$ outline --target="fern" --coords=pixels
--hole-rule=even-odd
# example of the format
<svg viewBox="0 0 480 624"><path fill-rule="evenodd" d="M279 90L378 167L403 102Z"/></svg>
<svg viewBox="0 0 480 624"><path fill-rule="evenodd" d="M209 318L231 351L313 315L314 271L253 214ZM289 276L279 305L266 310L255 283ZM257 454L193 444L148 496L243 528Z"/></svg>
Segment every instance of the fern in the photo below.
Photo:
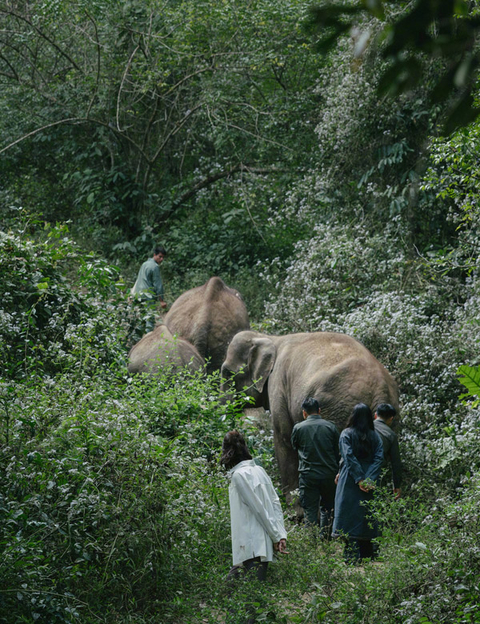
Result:
<svg viewBox="0 0 480 624"><path fill-rule="evenodd" d="M464 365L459 367L457 373L460 383L467 388L468 392L464 395L460 398L467 396L474 397L472 396L480 397L480 366L472 367Z"/></svg>

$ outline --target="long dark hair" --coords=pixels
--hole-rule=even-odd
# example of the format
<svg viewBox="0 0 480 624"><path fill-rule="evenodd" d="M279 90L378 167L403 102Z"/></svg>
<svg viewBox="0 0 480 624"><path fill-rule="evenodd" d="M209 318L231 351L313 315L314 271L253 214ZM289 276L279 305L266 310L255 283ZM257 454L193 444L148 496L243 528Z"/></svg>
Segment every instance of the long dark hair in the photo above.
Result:
<svg viewBox="0 0 480 624"><path fill-rule="evenodd" d="M242 434L235 430L232 430L225 435L222 446L222 455L219 462L224 465L228 469L232 468L240 462L246 460L253 459L249 451L244 438Z"/></svg>
<svg viewBox="0 0 480 624"><path fill-rule="evenodd" d="M351 428L354 432L352 439L352 447L354 455L359 459L364 459L368 458L372 451L373 446L372 433L374 430L374 423L372 410L365 403L358 403L354 408L347 422L346 427Z"/></svg>

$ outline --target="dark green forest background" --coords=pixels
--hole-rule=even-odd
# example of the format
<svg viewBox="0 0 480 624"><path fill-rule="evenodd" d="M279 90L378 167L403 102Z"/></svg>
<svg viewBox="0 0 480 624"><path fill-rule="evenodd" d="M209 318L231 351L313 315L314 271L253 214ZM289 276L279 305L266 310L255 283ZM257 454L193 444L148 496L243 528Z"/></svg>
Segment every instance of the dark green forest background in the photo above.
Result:
<svg viewBox="0 0 480 624"><path fill-rule="evenodd" d="M477 2L432 1L402 2L331 2L321 9L301 0L65 0L25 1L0 1L0 553L0 622L54 623L191 624L227 622L229 604L255 603L259 621L291 623L479 623L480 385L480 185L478 83L480 9ZM216 274L243 293L254 329L268 332L337 331L352 335L368 347L398 380L401 394L400 445L406 473L403 498L395 503L387 491L378 493L375 510L384 525L380 562L346 570L337 543L318 544L307 530L287 518L290 554L271 568L266 586L228 597L223 580L230 563L227 482L217 463L222 437L233 426L240 428L272 477L277 478L269 422L244 419L240 397L226 407L219 402L218 378L166 372L155 379L130 378L126 369L128 349L137 338L142 313L127 301L138 268L158 242L169 251L162 268L168 302Z"/></svg>

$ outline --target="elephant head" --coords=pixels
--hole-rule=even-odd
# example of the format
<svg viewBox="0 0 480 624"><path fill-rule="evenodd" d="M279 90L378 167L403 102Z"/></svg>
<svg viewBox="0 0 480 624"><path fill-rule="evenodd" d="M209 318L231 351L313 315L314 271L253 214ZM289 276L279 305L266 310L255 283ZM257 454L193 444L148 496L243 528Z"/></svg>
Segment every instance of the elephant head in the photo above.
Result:
<svg viewBox="0 0 480 624"><path fill-rule="evenodd" d="M234 390L238 391L245 390L247 395L252 397L255 401L255 407L268 407L267 382L275 363L277 349L272 341L266 336L250 331L241 331L234 336L227 350L226 358L221 367L222 385L222 392L225 400L230 399Z"/></svg>

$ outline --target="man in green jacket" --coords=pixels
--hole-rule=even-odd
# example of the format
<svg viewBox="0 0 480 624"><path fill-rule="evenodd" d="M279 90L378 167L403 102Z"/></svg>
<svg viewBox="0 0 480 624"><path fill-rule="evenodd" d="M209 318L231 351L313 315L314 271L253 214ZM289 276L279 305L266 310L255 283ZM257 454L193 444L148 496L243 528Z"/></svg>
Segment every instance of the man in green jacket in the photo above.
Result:
<svg viewBox="0 0 480 624"><path fill-rule="evenodd" d="M162 308L166 308L167 304L164 300L164 290L160 272L159 266L163 261L167 254L164 246L156 246L153 251L153 256L141 265L136 281L131 292L141 300L145 302L148 312L148 317L146 323L146 332L152 331L155 326L155 313L158 302Z"/></svg>
<svg viewBox="0 0 480 624"><path fill-rule="evenodd" d="M390 463L393 483L393 491L397 500L401 495L402 469L398 439L396 434L392 428L393 421L396 414L395 408L389 404L384 403L377 406L374 417L374 426L382 441L384 454L384 459L383 468L387 467Z"/></svg>
<svg viewBox="0 0 480 624"><path fill-rule="evenodd" d="M306 520L311 525L320 525L320 533L322 537L329 538L331 531L336 484L335 479L338 472L339 462L339 432L333 423L322 418L318 402L315 398L309 397L302 402L303 421L295 424L291 436L291 443L293 448L298 451L299 463L299 482L300 502L305 512Z"/></svg>

